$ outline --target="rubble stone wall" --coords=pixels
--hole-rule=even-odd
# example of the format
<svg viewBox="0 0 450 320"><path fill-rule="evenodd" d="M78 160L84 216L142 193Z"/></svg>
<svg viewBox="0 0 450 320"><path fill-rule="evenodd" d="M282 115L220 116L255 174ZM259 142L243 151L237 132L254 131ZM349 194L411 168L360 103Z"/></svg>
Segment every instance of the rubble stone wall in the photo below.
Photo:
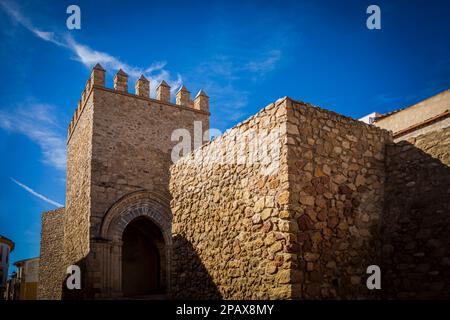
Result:
<svg viewBox="0 0 450 320"><path fill-rule="evenodd" d="M284 298L363 298L371 296L365 284L366 267L380 262L376 248L380 218L383 206L385 172L384 159L385 145L393 140L389 132L316 107L284 98L240 124L187 158L183 159L173 167L170 187L173 197L172 203L174 243L174 283L173 292L175 296L205 298L204 293L210 287L215 294L227 299ZM251 165L210 165L210 158L220 150L231 135L244 136L246 132L267 127L280 128L280 168L274 175L260 176L260 167L265 159ZM236 150L244 150L236 144Z"/></svg>
<svg viewBox="0 0 450 320"><path fill-rule="evenodd" d="M64 273L64 249L62 240L64 236L64 208L60 208L56 210L43 213L42 218L42 224L40 250L39 269L39 277L37 298L40 300L57 300L61 299L62 285L62 281Z"/></svg>
<svg viewBox="0 0 450 320"><path fill-rule="evenodd" d="M435 298L450 298L450 139L450 127L447 127L412 138L387 147L387 170L385 210L383 217L383 293L385 297L392 298L422 299Z"/></svg>
<svg viewBox="0 0 450 320"><path fill-rule="evenodd" d="M90 183L92 171L91 158L92 152L93 117L94 113L93 95L91 90L88 96L84 95L83 108L73 132L70 137L67 147L67 167L66 190L66 208L64 216L64 236L65 264L66 266L78 263L81 260L88 254L90 247L89 240L90 220L89 215L91 208L91 185Z"/></svg>
<svg viewBox="0 0 450 320"><path fill-rule="evenodd" d="M205 299L211 298L246 299L287 298L291 295L291 265L288 258L283 258L289 250L289 235L285 227L288 183L285 148L272 153L266 152L252 158L257 135L265 146L284 144L286 115L285 99L268 106L255 115L244 121L189 156L183 158L171 168L170 190L173 196L172 204L173 220L172 228L173 238L172 269L172 294L174 298ZM270 166L278 153L279 161L271 175Z"/></svg>
<svg viewBox="0 0 450 320"><path fill-rule="evenodd" d="M385 168L384 163L385 145L392 142L391 133L378 128L326 110L296 101L289 101L287 118L289 183L290 229L295 240L292 261L297 272L298 284L293 297L310 299L327 298L362 298L374 296L366 287L366 268L370 265L379 263L376 241L379 240L378 230L379 222L383 207Z"/></svg>

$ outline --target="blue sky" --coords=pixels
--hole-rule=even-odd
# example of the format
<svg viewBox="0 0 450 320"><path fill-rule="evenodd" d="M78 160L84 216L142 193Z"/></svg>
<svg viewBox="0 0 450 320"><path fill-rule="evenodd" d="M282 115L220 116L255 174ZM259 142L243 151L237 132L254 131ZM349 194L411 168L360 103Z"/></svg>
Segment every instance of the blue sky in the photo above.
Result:
<svg viewBox="0 0 450 320"><path fill-rule="evenodd" d="M66 129L92 66L98 61L108 70L107 85L111 87L113 75L121 66L131 76L129 87L133 88L136 77L142 72L155 83L164 79L175 89L183 82L193 95L202 87L211 98L211 126L224 131L280 97L287 96L308 102L357 118L374 111L385 112L415 103L450 87L450 1L421 1L223 1L206 2L184 1L23 1L17 2L0 0L0 152L0 233L15 241L16 248L12 256L13 261L39 255L40 220L42 211L50 210L65 202L65 153ZM375 3L381 7L382 30L366 29L366 7ZM66 7L75 3L81 7L81 30L67 30L66 25Z"/></svg>

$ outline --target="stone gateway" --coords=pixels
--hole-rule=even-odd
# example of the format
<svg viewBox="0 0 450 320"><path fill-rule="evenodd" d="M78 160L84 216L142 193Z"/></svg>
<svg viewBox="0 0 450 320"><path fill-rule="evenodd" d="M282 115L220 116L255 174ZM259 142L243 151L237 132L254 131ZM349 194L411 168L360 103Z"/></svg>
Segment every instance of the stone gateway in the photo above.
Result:
<svg viewBox="0 0 450 320"><path fill-rule="evenodd" d="M422 122L417 136L409 127L407 138L394 141L395 137L386 123L395 123L395 114L383 122L385 129L358 121L315 106L285 97L276 101L214 140L192 141L192 152L173 163L171 155L176 143L170 138L175 130L182 129L196 137L194 125L200 123L203 130L209 130L209 98L202 90L192 101L188 90L183 85L176 94L176 104L171 103L171 89L163 80L156 89L156 99L151 99L149 81L142 76L137 80L135 94L128 93L128 77L121 69L114 78L114 89L105 88L105 71L99 64L93 68L68 129L66 207L43 214L38 299L119 299L123 298L190 299L317 299L441 298L450 297L450 231L450 189L448 108L440 123L433 114L433 130L424 131ZM82 276L81 290L68 290L65 286L65 271L70 264L80 266ZM372 265L380 266L382 290L371 290L366 287L367 268ZM263 152L248 142L258 138L266 148ZM450 99L440 99L448 105Z"/></svg>

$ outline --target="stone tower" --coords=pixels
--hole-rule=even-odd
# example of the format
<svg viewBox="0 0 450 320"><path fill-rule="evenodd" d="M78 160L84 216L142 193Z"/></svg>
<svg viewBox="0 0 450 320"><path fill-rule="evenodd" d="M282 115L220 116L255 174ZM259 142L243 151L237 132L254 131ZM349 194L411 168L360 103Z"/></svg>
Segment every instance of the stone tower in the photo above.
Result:
<svg viewBox="0 0 450 320"><path fill-rule="evenodd" d="M114 78L114 89L105 88L105 70L98 64L93 68L68 129L67 190L64 218L64 237L65 267L76 263L82 269L82 283L81 298L99 298L129 296L148 294L167 294L170 281L171 224L170 195L168 188L172 148L180 141L172 141L173 132L180 128L194 137L194 121L197 127L200 122L204 131L209 129L209 105L207 97L202 91L196 98L196 103L192 102L186 87L181 88L182 97L174 104L170 102L170 88L164 80L156 90L156 99L150 98L150 83L143 75L136 81L135 94L128 92L128 75L121 69ZM70 298L71 292L65 292L62 296ZM152 272L140 273L143 268Z"/></svg>

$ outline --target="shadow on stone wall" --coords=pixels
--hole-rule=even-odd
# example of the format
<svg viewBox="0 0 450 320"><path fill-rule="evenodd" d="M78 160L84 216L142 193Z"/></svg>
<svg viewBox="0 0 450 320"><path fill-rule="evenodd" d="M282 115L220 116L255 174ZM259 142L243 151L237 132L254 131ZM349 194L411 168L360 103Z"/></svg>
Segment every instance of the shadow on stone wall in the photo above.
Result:
<svg viewBox="0 0 450 320"><path fill-rule="evenodd" d="M447 133L443 132L424 137L414 143L420 148L409 142L403 141L387 148L387 170L385 208L382 219L381 235L382 239L382 296L389 299L402 298L428 299L433 298L450 298L450 188L449 143L444 141Z"/></svg>
<svg viewBox="0 0 450 320"><path fill-rule="evenodd" d="M171 287L171 296L173 299L214 300L223 299L217 287L208 271L192 245L191 242L181 235L177 235L173 237Z"/></svg>
<svg viewBox="0 0 450 320"><path fill-rule="evenodd" d="M171 288L168 295L169 299L209 300L217 300L222 298L215 283L190 242L184 236L178 235L173 238L171 268ZM69 290L66 285L69 275L66 275L61 285L62 291L62 300L94 300L96 294L100 293L98 289L92 288L87 281L87 271L86 257L75 264L80 267L81 275L81 290Z"/></svg>

